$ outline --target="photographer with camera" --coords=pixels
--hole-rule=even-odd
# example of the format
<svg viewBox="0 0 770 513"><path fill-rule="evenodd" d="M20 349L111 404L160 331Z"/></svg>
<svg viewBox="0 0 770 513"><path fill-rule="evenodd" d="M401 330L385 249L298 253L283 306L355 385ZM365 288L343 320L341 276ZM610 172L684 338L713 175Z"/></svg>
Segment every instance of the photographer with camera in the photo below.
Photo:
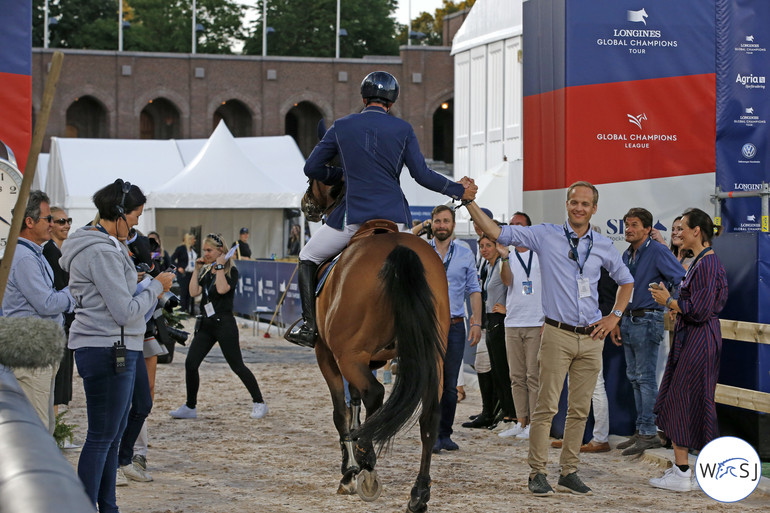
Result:
<svg viewBox="0 0 770 513"><path fill-rule="evenodd" d="M155 278L146 277L141 284L137 284L137 272L125 242L131 228L138 223L146 198L138 187L119 179L94 193L93 200L101 219L92 226L81 227L62 244L61 268L70 274L70 292L76 301L75 318L70 329L69 347L75 351L75 362L82 378L86 397L88 426L86 438L78 463L78 474L92 503L103 513L118 512L115 495L115 482L118 465L118 447L128 418L137 366L137 362L141 360L146 323L145 316L153 310L158 297L171 288L173 273L161 273Z"/></svg>
<svg viewBox="0 0 770 513"><path fill-rule="evenodd" d="M170 292L164 292L159 299L158 304L146 325L143 348L143 359L138 360L131 405L126 426L122 435L118 453L118 465L117 486L128 485L127 479L142 482L148 482L154 480L146 470L146 458L148 441L146 423L146 419L151 411L154 400L154 386L158 355L168 354L168 345L175 342L169 338L169 328L162 313L164 308L170 311L179 304L179 299ZM145 275L156 277L160 272L160 262L153 258L153 253L157 247L157 242L132 229L129 233L127 245L141 282ZM187 339L186 332L181 332L184 336L181 343ZM139 446L135 454L135 443Z"/></svg>
<svg viewBox="0 0 770 513"><path fill-rule="evenodd" d="M264 417L268 411L255 376L244 363L240 349L238 328L233 313L233 303L235 286L238 282L238 269L232 264L233 258L226 258L227 248L222 237L214 233L207 235L203 243L203 257L196 260L190 283L190 296L195 297L202 294L200 305L201 313L198 317L195 328L195 333L189 349L185 363L187 396L186 402L177 409L170 412L171 417L179 419L191 419L197 417L197 396L199 388L199 367L214 345L218 341L223 355L232 370L241 380L251 395L253 403L250 417L257 419Z"/></svg>

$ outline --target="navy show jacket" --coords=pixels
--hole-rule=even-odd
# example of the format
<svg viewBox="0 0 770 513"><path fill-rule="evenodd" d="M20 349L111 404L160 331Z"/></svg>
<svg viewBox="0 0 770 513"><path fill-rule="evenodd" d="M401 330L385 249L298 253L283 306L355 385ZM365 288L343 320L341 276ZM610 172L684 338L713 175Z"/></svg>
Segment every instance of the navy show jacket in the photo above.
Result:
<svg viewBox="0 0 770 513"><path fill-rule="evenodd" d="M464 192L463 186L432 170L427 166L412 127L408 122L387 114L386 109L371 105L359 113L352 114L338 120L329 128L306 161L304 172L308 177L328 183L338 180L343 173L346 182L345 197L335 210L328 215L327 224L337 229L350 224L359 224L375 218L386 219L411 226L411 217L408 203L401 189L399 177L405 163L416 182L431 190L459 200ZM341 167L326 166L328 162L338 155Z"/></svg>

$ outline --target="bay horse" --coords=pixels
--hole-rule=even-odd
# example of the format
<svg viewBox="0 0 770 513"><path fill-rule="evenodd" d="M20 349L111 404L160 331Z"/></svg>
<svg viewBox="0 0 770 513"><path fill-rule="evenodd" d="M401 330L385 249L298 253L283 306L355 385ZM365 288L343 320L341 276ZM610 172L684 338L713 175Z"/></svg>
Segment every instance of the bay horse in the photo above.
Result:
<svg viewBox="0 0 770 513"><path fill-rule="evenodd" d="M329 388L333 405L333 420L339 434L342 453L341 478L338 494L357 494L366 501L375 500L381 493L381 484L375 469L377 455L410 420L421 404L419 420L422 449L420 468L407 507L408 512L426 512L430 494L430 469L432 450L437 438L443 363L450 318L447 280L443 264L433 248L422 239L409 233L390 232L353 239L329 274L317 300L316 314L318 333L315 349L318 365ZM329 213L342 191L311 179L302 207L310 219L320 219L320 213ZM384 403L384 388L372 374L372 370L380 367L393 357L398 357L398 373L390 395ZM346 402L343 378L348 381L351 399L350 407ZM366 420L359 425L360 402L366 407Z"/></svg>

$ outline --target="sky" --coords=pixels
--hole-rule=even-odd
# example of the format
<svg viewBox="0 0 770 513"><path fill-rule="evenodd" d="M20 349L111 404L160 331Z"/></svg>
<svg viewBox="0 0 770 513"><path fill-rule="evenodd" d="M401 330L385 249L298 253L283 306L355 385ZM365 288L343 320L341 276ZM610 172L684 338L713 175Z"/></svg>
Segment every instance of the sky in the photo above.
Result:
<svg viewBox="0 0 770 513"><path fill-rule="evenodd" d="M409 20L409 5L411 1L411 18L413 19L418 16L420 12L427 12L433 15L436 9L443 4L442 0L398 0L399 5L396 11L396 20L400 23L406 25Z"/></svg>

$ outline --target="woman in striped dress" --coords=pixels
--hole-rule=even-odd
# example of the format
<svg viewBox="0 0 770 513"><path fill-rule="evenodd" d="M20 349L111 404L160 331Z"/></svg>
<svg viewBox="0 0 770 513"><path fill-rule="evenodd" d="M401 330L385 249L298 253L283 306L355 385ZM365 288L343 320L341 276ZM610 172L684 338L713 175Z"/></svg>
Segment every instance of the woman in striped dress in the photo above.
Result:
<svg viewBox="0 0 770 513"><path fill-rule="evenodd" d="M676 464L661 477L649 480L652 486L677 491L690 491L692 487L688 458L688 449L700 450L709 442L719 436L715 403L715 392L719 370L722 341L718 315L725 305L727 298L727 283L725 269L709 245L714 233L714 226L710 217L700 209L688 209L682 216L682 249L690 249L696 256L682 283L678 300L674 300L662 285L650 290L655 301L666 306L677 313L672 346L654 410L657 416L657 425L673 443Z"/></svg>

